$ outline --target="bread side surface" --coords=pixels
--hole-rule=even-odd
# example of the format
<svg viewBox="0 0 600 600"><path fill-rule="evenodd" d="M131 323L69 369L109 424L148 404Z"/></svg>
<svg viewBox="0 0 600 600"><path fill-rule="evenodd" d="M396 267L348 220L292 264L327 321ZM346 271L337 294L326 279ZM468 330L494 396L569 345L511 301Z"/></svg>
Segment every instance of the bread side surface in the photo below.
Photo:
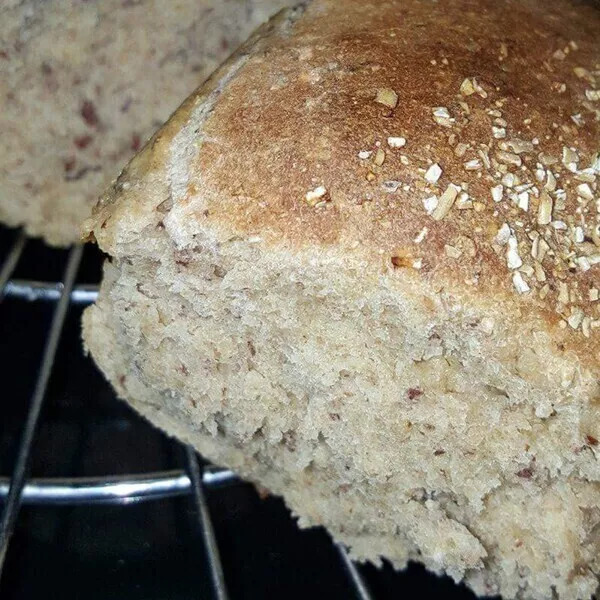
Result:
<svg viewBox="0 0 600 600"><path fill-rule="evenodd" d="M29 234L43 237L52 244L65 245L79 240L81 222L88 217L99 195L168 115L262 22L286 4L286 0L229 0L222 2L192 0L124 2L117 0L83 2L70 0L8 2L0 11L0 220L12 226L24 225Z"/></svg>
<svg viewBox="0 0 600 600"><path fill-rule="evenodd" d="M589 598L598 585L599 380L597 283L597 126L598 11L588 3L488 1L315 2L270 21L192 96L131 162L97 207L85 228L112 257L98 303L84 317L84 342L121 397L168 432L194 444L205 456L282 495L303 525L323 524L359 558L376 562L384 555L400 568L411 558L466 582L478 593L523 598Z"/></svg>
<svg viewBox="0 0 600 600"><path fill-rule="evenodd" d="M349 545L354 557L378 563L383 556L402 568L410 558L467 583L478 593L525 598L551 598L555 589L561 598L589 598L597 586L600 473L595 453L599 430L596 380L571 357L555 353L548 334L524 327L522 339L512 333L516 324L490 311L466 305L452 294L438 294L408 278L368 275L369 264L332 252L263 251L257 244L238 239L213 241L218 232L207 231L193 250L173 251L164 241L148 238L145 245L153 251L110 265L98 304L84 313L85 344L123 399L164 430L195 446L206 457L283 496L302 526L325 525L335 538Z"/></svg>

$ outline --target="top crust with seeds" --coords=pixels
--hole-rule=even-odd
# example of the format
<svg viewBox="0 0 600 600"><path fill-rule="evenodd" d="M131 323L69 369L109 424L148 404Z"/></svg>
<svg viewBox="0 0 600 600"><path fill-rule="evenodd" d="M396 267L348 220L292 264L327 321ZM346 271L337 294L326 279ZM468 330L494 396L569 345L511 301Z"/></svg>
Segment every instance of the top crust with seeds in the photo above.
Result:
<svg viewBox="0 0 600 600"><path fill-rule="evenodd" d="M300 248L317 246L368 258L376 270L389 270L397 253L413 256L420 269L406 268L424 284L495 306L550 332L560 347L571 351L588 367L600 369L600 302L591 299L600 279L600 105L596 96L600 85L600 12L589 4L559 0L541 3L534 0L479 0L477 10L466 0L422 4L419 0L383 3L322 1L309 4L302 19L251 43L194 94L128 168L87 225L104 249L114 254L124 236L123 223L146 218L153 208L141 185L123 201L123 181L136 186L140 173L147 171L160 178L167 169L174 214L187 217L186 232L177 232L178 243L184 245L195 227L209 223L230 235L260 235L264 243ZM510 227L515 251L523 262L516 270L507 264L506 251L494 238L504 222ZM468 237L477 251L450 258L445 249L460 236ZM306 199L308 191L327 189L327 198L316 211ZM423 200L434 197L439 201L431 215L423 207ZM401 130L406 148L386 145ZM433 164L440 166L440 178L423 176ZM427 239L417 245L414 240L426 226ZM373 152L369 160L356 160L360 152ZM211 93L219 100L204 108ZM447 36L448 31L464 31L464 35Z"/></svg>

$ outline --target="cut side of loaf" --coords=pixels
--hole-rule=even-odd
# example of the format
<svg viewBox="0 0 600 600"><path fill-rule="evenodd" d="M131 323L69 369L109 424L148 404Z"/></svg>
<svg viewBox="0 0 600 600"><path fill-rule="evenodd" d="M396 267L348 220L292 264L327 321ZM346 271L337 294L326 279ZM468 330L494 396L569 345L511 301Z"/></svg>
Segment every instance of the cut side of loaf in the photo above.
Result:
<svg viewBox="0 0 600 600"><path fill-rule="evenodd" d="M136 152L177 107L259 25L292 0L137 0L133 3L122 0L2 0L0 10L0 220L11 226L24 226L28 234L42 237L52 245L66 245L79 241L82 222L89 217L99 196Z"/></svg>
<svg viewBox="0 0 600 600"><path fill-rule="evenodd" d="M383 556L400 569L411 559L466 583L478 594L530 599L589 599L597 588L600 569L600 470L597 458L600 435L600 288L598 83L600 14L590 3L479 0L376 2L314 0L267 23L191 97L133 160L98 205L85 229L110 256L97 304L85 311L84 344L121 397L160 428L197 448L205 457L282 496L302 526L323 525L359 559L378 563Z"/></svg>

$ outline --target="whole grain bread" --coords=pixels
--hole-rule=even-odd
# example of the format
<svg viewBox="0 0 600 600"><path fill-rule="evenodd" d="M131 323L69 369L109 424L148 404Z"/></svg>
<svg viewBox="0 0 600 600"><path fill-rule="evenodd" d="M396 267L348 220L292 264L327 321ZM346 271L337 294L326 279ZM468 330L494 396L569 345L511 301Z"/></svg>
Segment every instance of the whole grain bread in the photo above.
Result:
<svg viewBox="0 0 600 600"><path fill-rule="evenodd" d="M42 236L51 244L66 245L78 240L82 221L89 216L98 197L158 126L163 123L174 109L261 23L291 0L68 0L12 0L0 2L0 220L12 226L24 225L29 235Z"/></svg>
<svg viewBox="0 0 600 600"><path fill-rule="evenodd" d="M599 173L600 13L591 3L568 0L408 0L379 2L316 0L271 21L190 97L131 163L98 205L86 229L110 257L98 302L84 316L84 343L120 395L153 423L192 445L210 459L283 496L302 526L323 525L360 560L388 559L398 568L413 560L468 584L477 594L532 599L589 599L597 588L600 569L600 301Z"/></svg>

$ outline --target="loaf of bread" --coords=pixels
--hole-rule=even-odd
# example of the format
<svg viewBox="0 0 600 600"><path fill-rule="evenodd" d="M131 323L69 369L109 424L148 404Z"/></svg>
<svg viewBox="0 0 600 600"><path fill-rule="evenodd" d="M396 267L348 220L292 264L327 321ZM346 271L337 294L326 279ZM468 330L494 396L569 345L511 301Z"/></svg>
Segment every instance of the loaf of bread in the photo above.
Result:
<svg viewBox="0 0 600 600"><path fill-rule="evenodd" d="M283 496L301 526L323 525L359 559L377 563L384 556L400 569L411 559L468 584L477 594L532 599L588 599L597 588L600 569L600 193L600 13L592 3L573 0L345 0L315 0L272 20L191 96L133 160L98 205L85 229L110 256L98 301L84 316L84 343L119 394L151 422L197 448L204 456Z"/></svg>
<svg viewBox="0 0 600 600"><path fill-rule="evenodd" d="M291 0L1 0L0 5L0 220L13 226L24 225L29 235L42 236L52 244L65 245L78 240L82 221L89 216L98 197L151 134L192 91L262 22Z"/></svg>

